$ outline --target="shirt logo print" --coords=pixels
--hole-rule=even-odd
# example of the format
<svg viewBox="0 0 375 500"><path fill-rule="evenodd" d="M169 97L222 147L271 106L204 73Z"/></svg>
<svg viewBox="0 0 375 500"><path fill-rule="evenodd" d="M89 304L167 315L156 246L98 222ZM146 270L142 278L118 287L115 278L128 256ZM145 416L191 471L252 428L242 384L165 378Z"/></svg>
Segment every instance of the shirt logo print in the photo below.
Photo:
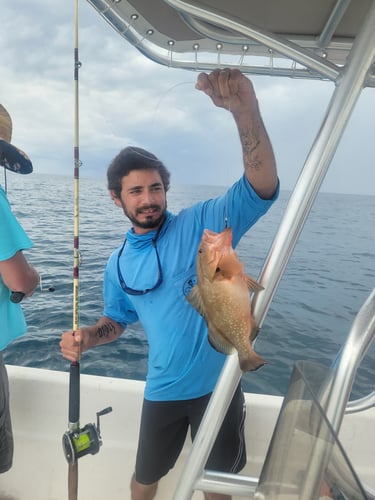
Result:
<svg viewBox="0 0 375 500"><path fill-rule="evenodd" d="M194 275L190 277L184 282L183 289L183 293L186 297L189 294L192 289L197 283L197 277L198 276Z"/></svg>

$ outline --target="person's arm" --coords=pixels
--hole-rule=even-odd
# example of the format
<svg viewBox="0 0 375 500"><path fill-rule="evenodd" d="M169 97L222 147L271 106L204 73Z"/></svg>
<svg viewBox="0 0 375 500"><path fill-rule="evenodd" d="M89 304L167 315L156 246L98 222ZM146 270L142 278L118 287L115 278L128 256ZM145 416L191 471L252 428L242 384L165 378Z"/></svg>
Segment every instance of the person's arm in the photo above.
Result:
<svg viewBox="0 0 375 500"><path fill-rule="evenodd" d="M63 357L73 362L78 361L82 353L88 349L96 346L112 342L120 337L124 330L124 328L118 323L106 317L103 317L94 325L86 327L82 327L75 331L68 331L63 333L60 342L60 346Z"/></svg>
<svg viewBox="0 0 375 500"><path fill-rule="evenodd" d="M0 261L0 274L5 285L12 291L21 292L28 296L32 295L39 282L39 275L32 265L30 265L21 251L18 251L14 256L6 260Z"/></svg>
<svg viewBox="0 0 375 500"><path fill-rule="evenodd" d="M245 174L254 189L261 198L270 199L275 194L278 184L276 163L272 147L260 114L258 103L251 81L236 69L216 70L209 74L201 73L198 77L196 88L205 92L212 100L216 106L228 109L232 114L237 126L242 147Z"/></svg>

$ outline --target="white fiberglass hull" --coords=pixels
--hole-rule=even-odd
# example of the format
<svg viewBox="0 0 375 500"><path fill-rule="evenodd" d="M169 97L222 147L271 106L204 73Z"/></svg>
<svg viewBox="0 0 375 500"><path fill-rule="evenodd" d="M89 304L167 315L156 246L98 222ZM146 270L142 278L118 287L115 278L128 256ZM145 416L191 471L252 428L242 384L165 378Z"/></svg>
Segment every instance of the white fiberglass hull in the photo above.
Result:
<svg viewBox="0 0 375 500"><path fill-rule="evenodd" d="M11 391L11 405L15 443L14 465L10 472L2 474L0 484L0 498L5 500L62 500L68 498L67 481L68 466L62 448L62 436L67 429L68 419L68 397L69 373L21 367L8 366ZM83 500L122 500L130 498L129 483L133 470L144 384L143 382L85 375L81 375L81 426L96 421L96 412L111 405L113 412L101 418L101 431L103 444L98 454L85 456L78 460L79 478L78 499ZM248 464L244 473L251 476L259 476L267 449L282 401L280 397L264 395L246 394L247 410L246 436L248 456ZM375 465L374 428L375 408L345 417L340 435L341 441L360 479L375 490ZM188 442L176 467L160 484L157 499L171 499L189 449ZM195 492L193 499L202 498L202 493Z"/></svg>

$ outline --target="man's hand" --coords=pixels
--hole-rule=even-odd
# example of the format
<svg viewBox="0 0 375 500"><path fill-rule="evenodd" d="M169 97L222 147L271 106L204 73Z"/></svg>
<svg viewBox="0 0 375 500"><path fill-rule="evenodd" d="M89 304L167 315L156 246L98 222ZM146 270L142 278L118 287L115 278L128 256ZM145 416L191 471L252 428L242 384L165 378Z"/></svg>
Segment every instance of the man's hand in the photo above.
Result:
<svg viewBox="0 0 375 500"><path fill-rule="evenodd" d="M228 109L232 114L237 126L242 148L245 174L249 182L260 197L266 199L272 198L276 192L278 181L275 158L272 147L261 117L256 96L251 81L237 69L216 69L211 74L202 73L198 76L196 88L206 93L216 106Z"/></svg>
<svg viewBox="0 0 375 500"><path fill-rule="evenodd" d="M67 359L72 362L76 362L79 361L82 351L84 350L83 347L82 337L85 337L81 328L76 331L68 331L63 333L61 338L60 345L61 350L63 357Z"/></svg>
<svg viewBox="0 0 375 500"><path fill-rule="evenodd" d="M230 110L234 115L243 112L247 113L257 106L257 99L251 81L237 69L227 69L217 69L207 75L206 73L200 73L197 80L196 89L203 91L210 97L215 105Z"/></svg>
<svg viewBox="0 0 375 500"><path fill-rule="evenodd" d="M79 361L81 354L88 349L95 346L105 344L114 341L123 333L124 329L120 324L106 317L102 317L95 325L78 328L76 331L68 331L63 333L61 338L60 345L62 356L67 359L73 362Z"/></svg>

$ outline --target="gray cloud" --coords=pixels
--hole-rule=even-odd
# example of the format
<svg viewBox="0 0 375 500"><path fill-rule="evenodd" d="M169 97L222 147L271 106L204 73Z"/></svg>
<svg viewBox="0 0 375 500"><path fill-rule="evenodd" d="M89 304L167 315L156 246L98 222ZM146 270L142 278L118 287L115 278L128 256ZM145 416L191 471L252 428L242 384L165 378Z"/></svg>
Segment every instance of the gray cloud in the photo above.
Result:
<svg viewBox="0 0 375 500"><path fill-rule="evenodd" d="M110 159L126 144L138 144L153 151L163 159L170 168L175 183L230 184L242 173L241 153L235 125L229 113L214 107L209 98L194 89L196 73L162 67L148 60L115 33L87 2L80 2L79 56L83 64L79 74L80 140L80 153L83 163L82 176L103 176ZM73 143L73 49L74 45L73 6L64 2L46 2L42 0L20 0L2 5L2 25L0 41L2 47L1 70L1 100L12 115L14 127L13 142L26 151L33 160L35 171L69 175L72 171ZM282 188L289 189L293 187L322 120L333 89L331 83L264 77L253 77L263 117L276 152ZM322 187L326 191L368 194L375 194L375 173L372 149L371 122L375 109L374 89L368 89L363 94L344 135L345 142L340 145Z"/></svg>

